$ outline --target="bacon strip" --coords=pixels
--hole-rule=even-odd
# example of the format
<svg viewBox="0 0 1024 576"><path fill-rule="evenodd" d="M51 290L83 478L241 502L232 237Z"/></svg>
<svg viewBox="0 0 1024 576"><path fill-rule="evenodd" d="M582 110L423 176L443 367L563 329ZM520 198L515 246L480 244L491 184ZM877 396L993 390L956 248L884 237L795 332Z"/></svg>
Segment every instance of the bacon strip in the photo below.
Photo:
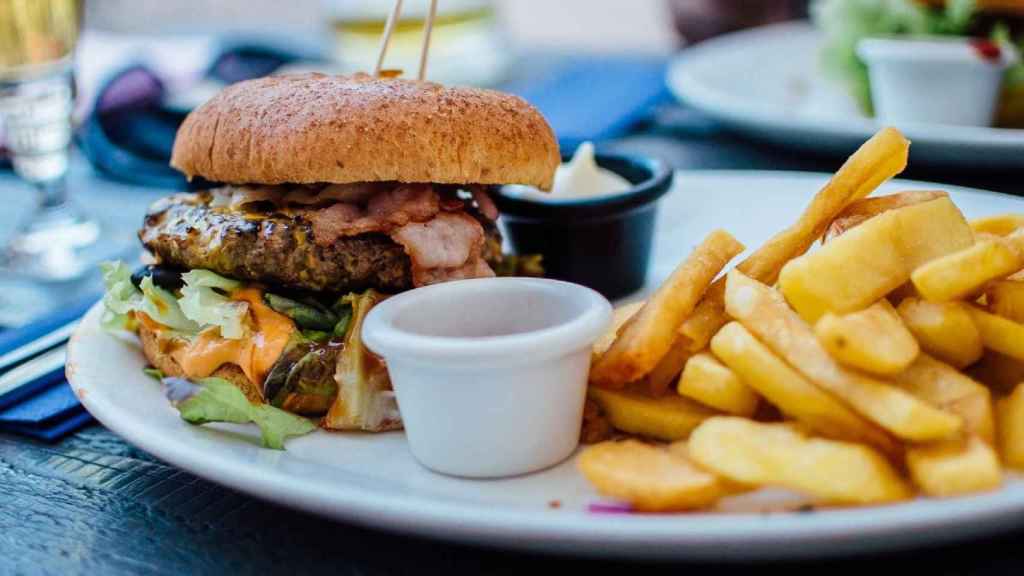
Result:
<svg viewBox="0 0 1024 576"><path fill-rule="evenodd" d="M331 184L319 189L314 187L300 186L292 188L281 198L280 205L301 205L305 206L324 203L330 201L358 204L364 204L374 195L386 189L381 183L371 182L356 182L358 183Z"/></svg>
<svg viewBox="0 0 1024 576"><path fill-rule="evenodd" d="M471 186L470 191L475 202L481 214L491 221L496 221L499 215L498 209L484 187L480 186Z"/></svg>
<svg viewBox="0 0 1024 576"><path fill-rule="evenodd" d="M325 208L309 212L306 217L311 221L315 241L318 245L327 246L335 242L338 238L373 232L388 233L411 222L422 222L432 219L440 210L440 198L430 185L422 184L405 184L392 189L378 193L371 197L365 210L356 204L338 203Z"/></svg>
<svg viewBox="0 0 1024 576"><path fill-rule="evenodd" d="M481 256L485 238L483 228L477 220L463 212L442 212L431 220L421 223L410 223L394 231L391 235L392 239L402 245L412 262L413 285L419 286L459 279L491 277L495 274Z"/></svg>

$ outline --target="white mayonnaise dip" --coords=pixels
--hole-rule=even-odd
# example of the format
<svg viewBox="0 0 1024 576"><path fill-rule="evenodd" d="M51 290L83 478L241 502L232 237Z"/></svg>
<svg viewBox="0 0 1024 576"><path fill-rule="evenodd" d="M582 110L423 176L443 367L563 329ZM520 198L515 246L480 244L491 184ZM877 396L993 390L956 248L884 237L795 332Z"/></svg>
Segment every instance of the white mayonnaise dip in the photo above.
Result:
<svg viewBox="0 0 1024 576"><path fill-rule="evenodd" d="M618 174L597 165L594 155L594 145L590 142L584 142L578 148L569 162L561 164L557 169L554 184L550 193L543 192L533 187L517 185L503 187L502 193L508 196L539 201L571 199L579 199L623 192L632 187L630 182Z"/></svg>

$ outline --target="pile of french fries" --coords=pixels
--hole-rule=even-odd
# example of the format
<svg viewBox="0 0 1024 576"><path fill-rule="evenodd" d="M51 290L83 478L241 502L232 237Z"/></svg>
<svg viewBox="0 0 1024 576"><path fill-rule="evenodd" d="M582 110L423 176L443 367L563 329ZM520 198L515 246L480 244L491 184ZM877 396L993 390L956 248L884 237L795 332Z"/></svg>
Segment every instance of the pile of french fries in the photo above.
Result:
<svg viewBox="0 0 1024 576"><path fill-rule="evenodd" d="M1024 215L1000 215L969 222L943 191L917 191L867 198L880 184L905 169L910 143L895 129L885 128L863 145L816 195L799 219L721 276L728 263L746 248L720 229L706 237L647 301L618 308L612 330L595 345L584 437L594 441L614 430L630 439L606 440L584 449L577 466L600 493L644 511L679 511L712 507L722 498L766 486L794 490L823 505L866 505L900 501L920 495L942 497L994 490L1004 481L1004 469L1024 466Z"/></svg>

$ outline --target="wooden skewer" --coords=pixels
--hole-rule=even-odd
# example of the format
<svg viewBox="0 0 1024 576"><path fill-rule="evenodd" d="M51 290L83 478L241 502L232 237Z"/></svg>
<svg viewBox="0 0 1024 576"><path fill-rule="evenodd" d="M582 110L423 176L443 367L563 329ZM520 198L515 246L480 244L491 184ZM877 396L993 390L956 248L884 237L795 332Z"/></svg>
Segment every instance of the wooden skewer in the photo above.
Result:
<svg viewBox="0 0 1024 576"><path fill-rule="evenodd" d="M388 18L380 43L378 57L373 72L373 76L378 77L382 69L389 43L394 29L401 15L403 0L396 0L393 8Z"/></svg>
<svg viewBox="0 0 1024 576"><path fill-rule="evenodd" d="M418 74L417 78L422 82L425 78L431 37L433 25L436 13L438 0L431 0L428 14L425 22Z"/></svg>

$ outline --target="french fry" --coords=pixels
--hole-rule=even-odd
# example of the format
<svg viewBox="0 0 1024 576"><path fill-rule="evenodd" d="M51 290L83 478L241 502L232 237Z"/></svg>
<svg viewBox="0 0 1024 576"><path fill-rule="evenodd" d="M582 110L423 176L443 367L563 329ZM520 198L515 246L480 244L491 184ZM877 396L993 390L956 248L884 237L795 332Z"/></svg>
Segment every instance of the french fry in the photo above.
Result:
<svg viewBox="0 0 1024 576"><path fill-rule="evenodd" d="M947 193L940 191L906 191L887 195L863 198L852 203L839 215L831 222L822 239L823 244L871 218L887 211L943 197L948 197Z"/></svg>
<svg viewBox="0 0 1024 576"><path fill-rule="evenodd" d="M866 197L883 182L902 172L906 166L910 144L898 130L886 127L882 129L860 147L842 166L831 179L814 197L795 223L778 233L735 267L752 278L767 284L774 284L783 266L792 259L804 254L825 231L832 220L854 201ZM704 349L714 334L729 321L724 307L725 281L722 277L710 287L702 300L678 330L685 337L687 349L694 353Z"/></svg>
<svg viewBox="0 0 1024 576"><path fill-rule="evenodd" d="M900 373L912 363L920 351L918 343L887 300L882 299L866 309L843 315L827 313L820 318L814 326L815 334L823 346L842 364L873 374L886 376Z"/></svg>
<svg viewBox="0 0 1024 576"><path fill-rule="evenodd" d="M749 417L756 412L758 401L758 395L748 386L730 369L709 353L703 352L690 357L680 377L677 390L679 394L726 413Z"/></svg>
<svg viewBox="0 0 1024 576"><path fill-rule="evenodd" d="M979 361L967 369L967 374L974 379L982 383L997 395L1009 394L1019 383L1024 382L1024 360L1013 358L992 350L986 350Z"/></svg>
<svg viewBox="0 0 1024 576"><path fill-rule="evenodd" d="M694 431L688 443L690 457L702 467L735 482L757 486L779 486L799 491L827 503L870 504L901 500L910 497L909 488L885 458L867 446L807 436L792 426L784 424L763 424L736 417L716 417L707 420Z"/></svg>
<svg viewBox="0 0 1024 576"><path fill-rule="evenodd" d="M892 210L876 216L828 243L816 251L792 260L784 266L779 276L779 285L788 302L809 322L814 322L826 312L847 313L865 308L909 280L914 269L931 260L972 245L974 241L973 234L959 210L947 197L937 199Z"/></svg>
<svg viewBox="0 0 1024 576"><path fill-rule="evenodd" d="M845 368L838 364L819 343L812 330L785 302L779 294L772 289L734 270L728 276L726 295L726 311L783 359L814 383L843 400L859 413L899 438L915 441L942 439L960 431L963 419L936 408L898 388ZM848 233L835 242L854 234L856 230Z"/></svg>
<svg viewBox="0 0 1024 576"><path fill-rule="evenodd" d="M719 230L708 235L705 239L657 290L646 303L624 326L612 345L598 360L591 372L591 381L596 384L611 387L620 387L649 373L668 352L676 338L676 332L681 323L691 312L715 277L731 259L743 251L744 246L726 232Z"/></svg>
<svg viewBox="0 0 1024 576"><path fill-rule="evenodd" d="M711 351L771 404L776 406L786 416L803 424L820 435L833 439L870 444L890 456L901 456L902 451L892 437L872 423L866 420L828 393L817 387L779 358L739 323L734 321L723 327L711 340Z"/></svg>
<svg viewBox="0 0 1024 576"><path fill-rule="evenodd" d="M578 468L600 493L608 497L630 503L637 510L649 512L680 511L706 507L734 491L730 483L697 466L680 452L650 445L634 440L602 442L585 449L576 460Z"/></svg>
<svg viewBox="0 0 1024 576"><path fill-rule="evenodd" d="M999 446L1004 463L1010 468L1024 469L1024 384L1018 384L1011 394L997 402L997 408L999 435Z"/></svg>
<svg viewBox="0 0 1024 576"><path fill-rule="evenodd" d="M893 306L896 306L907 298L914 298L921 299L911 281L906 282L889 293L886 297Z"/></svg>
<svg viewBox="0 0 1024 576"><path fill-rule="evenodd" d="M914 270L911 276L912 282L919 293L928 300L941 302L962 299L979 293L987 283L1010 275L1024 267L1024 261L1016 249L1004 241L993 240L980 242L971 246L935 259L922 265Z"/></svg>
<svg viewBox="0 0 1024 576"><path fill-rule="evenodd" d="M903 299L897 310L905 325L915 337L923 350L941 360L961 369L979 360L984 352L980 334L970 315L962 303L946 302L932 302L913 297Z"/></svg>
<svg viewBox="0 0 1024 576"><path fill-rule="evenodd" d="M987 307L993 314L1024 324L1024 281L1016 280L1002 280L993 283L987 287L985 294Z"/></svg>
<svg viewBox="0 0 1024 576"><path fill-rule="evenodd" d="M678 343L681 337L677 336L676 341L666 354L646 377L647 389L652 396L663 396L676 383L685 365L691 354L686 348Z"/></svg>
<svg viewBox="0 0 1024 576"><path fill-rule="evenodd" d="M591 398L587 398L584 404L580 438L581 444L593 444L610 439L614 436L614 430L606 415L597 403Z"/></svg>
<svg viewBox="0 0 1024 576"><path fill-rule="evenodd" d="M922 353L908 369L893 378L894 383L915 396L933 405L963 418L965 431L976 435L990 444L995 443L995 424L990 391L984 386L951 366Z"/></svg>
<svg viewBox="0 0 1024 576"><path fill-rule="evenodd" d="M1002 473L997 454L991 445L974 436L964 438L956 438L935 443L911 447L907 451L907 465L913 482L928 496L945 497L987 491L998 488L1002 482Z"/></svg>
<svg viewBox="0 0 1024 576"><path fill-rule="evenodd" d="M691 400L675 395L668 395L658 398L653 398L636 392L589 387L588 395L601 407L613 427L621 431L666 441L673 441L687 438L692 430L704 420L718 413Z"/></svg>
<svg viewBox="0 0 1024 576"><path fill-rule="evenodd" d="M644 305L644 301L639 301L616 307L613 312L612 324L606 332L597 340L593 346L593 355L595 360L610 348L615 339L622 328Z"/></svg>
<svg viewBox="0 0 1024 576"><path fill-rule="evenodd" d="M1005 236L1010 234L1020 228L1024 228L1024 214L1007 213L998 215L974 219L969 222L971 227L976 234L989 234L997 236Z"/></svg>
<svg viewBox="0 0 1024 576"><path fill-rule="evenodd" d="M977 327L984 346L995 351L1020 360L1024 360L1024 325L991 313L972 305L964 306Z"/></svg>

